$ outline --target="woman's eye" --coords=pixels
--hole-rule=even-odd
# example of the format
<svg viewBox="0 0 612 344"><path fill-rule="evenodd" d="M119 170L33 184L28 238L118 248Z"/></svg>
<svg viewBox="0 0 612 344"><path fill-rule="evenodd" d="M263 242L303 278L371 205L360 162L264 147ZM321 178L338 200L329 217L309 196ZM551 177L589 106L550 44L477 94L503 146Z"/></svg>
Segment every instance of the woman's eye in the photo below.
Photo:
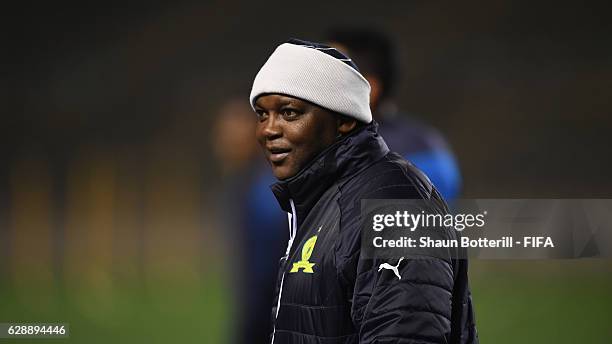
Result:
<svg viewBox="0 0 612 344"><path fill-rule="evenodd" d="M283 116L287 118L294 118L298 116L298 112L293 109L284 109L282 112Z"/></svg>
<svg viewBox="0 0 612 344"><path fill-rule="evenodd" d="M267 118L267 113L265 111L261 110L257 110L255 111L259 120L263 120Z"/></svg>

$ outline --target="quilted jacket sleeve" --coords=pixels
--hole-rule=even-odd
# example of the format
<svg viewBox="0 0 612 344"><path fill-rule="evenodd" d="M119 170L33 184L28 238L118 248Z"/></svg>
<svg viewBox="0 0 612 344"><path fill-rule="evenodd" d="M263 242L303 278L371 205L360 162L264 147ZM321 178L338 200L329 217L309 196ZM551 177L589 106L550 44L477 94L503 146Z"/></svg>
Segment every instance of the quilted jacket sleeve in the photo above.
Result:
<svg viewBox="0 0 612 344"><path fill-rule="evenodd" d="M453 272L449 263L437 258L407 259L392 259L387 261L379 260L358 260L358 272L352 301L353 307L352 312L353 320L359 332L360 343L374 344L391 343L446 343L450 341L453 280ZM383 263L398 267L399 277L392 269L379 268Z"/></svg>
<svg viewBox="0 0 612 344"><path fill-rule="evenodd" d="M429 197L433 200L441 200L435 189L430 189L428 195L414 190L418 181L409 182L388 174L378 178L374 177L360 186L369 192L344 193L353 201L340 202L345 205L341 219L342 239L338 245L339 276L346 287L346 297L351 306L351 317L354 325L359 334L359 344L420 343L478 343L467 273L467 260L460 260L449 257L436 258L432 257L406 258L401 261L397 258L387 259L383 258L365 259L360 249L360 213L358 209L360 199L391 199ZM393 181L391 188L371 186L384 177L386 183ZM393 270L389 267L397 267L397 273Z"/></svg>

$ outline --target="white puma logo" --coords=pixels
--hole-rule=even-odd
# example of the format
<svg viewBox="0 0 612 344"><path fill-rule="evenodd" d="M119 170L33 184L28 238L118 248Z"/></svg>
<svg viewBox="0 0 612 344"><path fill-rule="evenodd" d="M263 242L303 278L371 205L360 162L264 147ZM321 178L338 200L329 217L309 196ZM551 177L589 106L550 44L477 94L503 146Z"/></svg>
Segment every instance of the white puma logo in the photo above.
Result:
<svg viewBox="0 0 612 344"><path fill-rule="evenodd" d="M405 257L401 257L398 262L396 266L391 265L388 263L386 263L380 264L378 271L380 272L383 268L385 269L392 270L397 277L401 280L401 276L399 273L398 268L401 262L404 258Z"/></svg>

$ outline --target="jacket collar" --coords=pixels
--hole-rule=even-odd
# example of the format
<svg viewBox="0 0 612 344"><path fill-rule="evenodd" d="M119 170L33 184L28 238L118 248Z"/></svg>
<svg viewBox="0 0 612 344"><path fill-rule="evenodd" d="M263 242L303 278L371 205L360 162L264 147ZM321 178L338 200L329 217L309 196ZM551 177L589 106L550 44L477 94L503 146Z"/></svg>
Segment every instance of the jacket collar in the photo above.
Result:
<svg viewBox="0 0 612 344"><path fill-rule="evenodd" d="M324 192L336 182L357 173L380 159L387 154L389 150L384 140L378 133L378 123L373 122L333 144L327 148L316 157L304 168L293 177L273 184L271 188L282 209L287 212L291 212L290 200L293 200L300 223L305 218Z"/></svg>

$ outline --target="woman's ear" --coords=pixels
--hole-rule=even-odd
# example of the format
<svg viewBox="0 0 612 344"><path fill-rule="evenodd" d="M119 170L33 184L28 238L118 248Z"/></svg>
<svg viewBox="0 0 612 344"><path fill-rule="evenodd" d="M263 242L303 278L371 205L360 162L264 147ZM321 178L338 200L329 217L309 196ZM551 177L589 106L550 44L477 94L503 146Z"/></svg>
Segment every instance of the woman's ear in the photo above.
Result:
<svg viewBox="0 0 612 344"><path fill-rule="evenodd" d="M337 119L337 131L339 135L339 136L343 136L349 133L355 129L357 125L357 121L355 119L345 116L340 115Z"/></svg>

